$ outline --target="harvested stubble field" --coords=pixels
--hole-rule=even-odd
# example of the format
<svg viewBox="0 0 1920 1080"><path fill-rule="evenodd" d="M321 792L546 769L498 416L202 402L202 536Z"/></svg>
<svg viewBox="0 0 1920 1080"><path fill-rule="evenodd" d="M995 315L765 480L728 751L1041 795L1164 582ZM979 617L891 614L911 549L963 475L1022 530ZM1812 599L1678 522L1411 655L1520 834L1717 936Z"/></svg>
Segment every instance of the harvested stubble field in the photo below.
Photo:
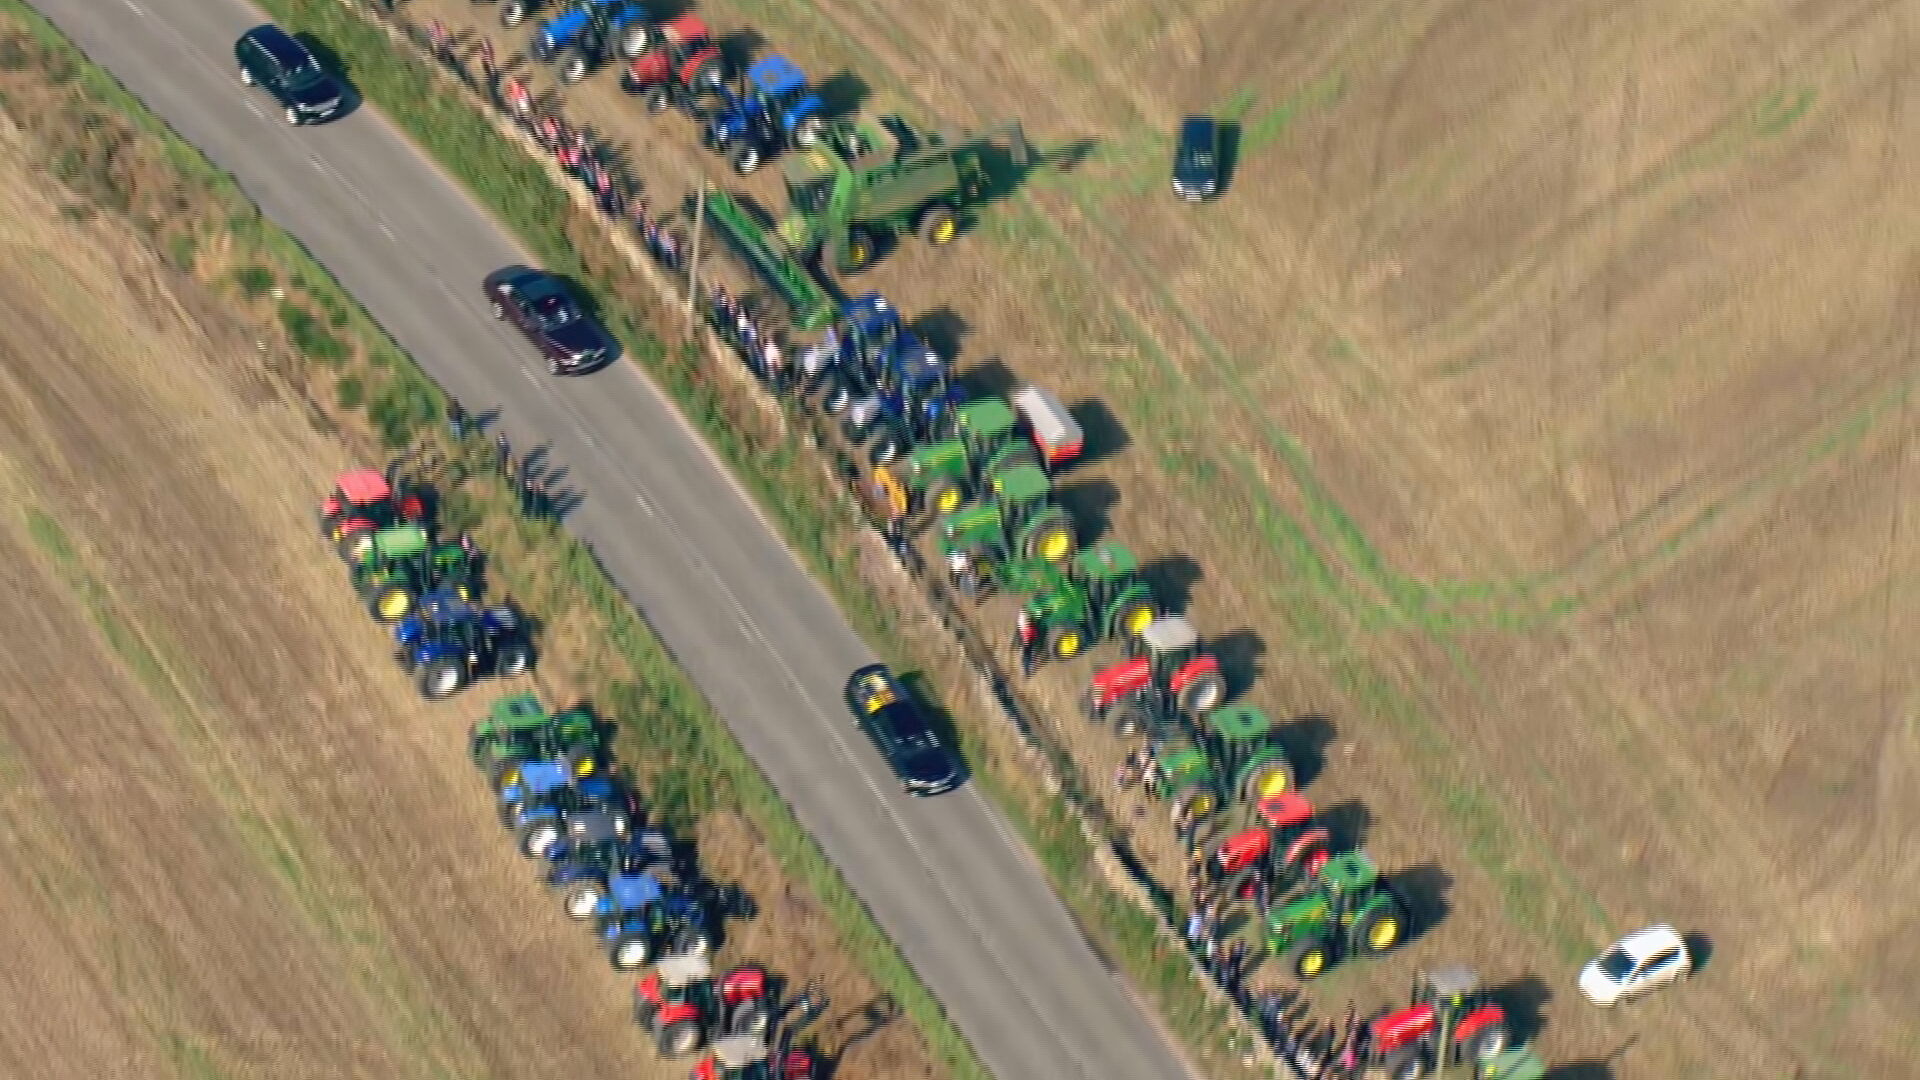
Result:
<svg viewBox="0 0 1920 1080"><path fill-rule="evenodd" d="M867 279L910 312L928 312L986 382L1026 377L1090 402L1098 460L1067 480L1084 517L1143 551L1271 712L1303 718L1303 746L1327 764L1310 791L1391 867L1431 867L1421 892L1448 916L1400 960L1330 979L1329 1001L1395 997L1415 963L1461 956L1542 1012L1541 1041L1554 1059L1618 1077L1906 1076L1920 1041L1920 963L1909 896L1916 884L1914 542L1911 534L1916 212L1904 162L1920 131L1905 98L1917 54L1913 7L1900 4L1407 3L1047 4L717 0L699 10L721 31L744 27L876 110L974 124L1018 116L1050 160L952 252L905 248ZM1572 969L1612 933L1660 918L1712 939L1708 970L1682 993L1609 1017L1572 1001ZM669 198L698 161L684 119L648 120L605 73L565 93L568 111L603 126ZM1177 206L1163 190L1169 131L1191 110L1237 122L1227 197L1204 208ZM419 0L407 10L499 37L486 6ZM1065 718L1083 667L1043 676L1036 689ZM1110 745L1062 727L1102 776Z"/></svg>
<svg viewBox="0 0 1920 1080"><path fill-rule="evenodd" d="M267 303L238 307L228 288L241 247L194 225L209 210L161 152L75 110L70 67L52 85L9 25L3 90L8 114L35 117L31 134L0 118L0 558L10 613L0 660L0 830L8 855L0 875L8 1016L0 1028L0 1074L12 1077L543 1077L684 1075L687 1064L660 1061L630 1019L628 986L507 845L464 751L466 725L492 694L488 687L444 705L423 706L314 532L314 497L368 442L348 419L309 396L308 375L330 386L335 373L290 363ZM816 898L784 877L754 827L728 810L698 823L702 866L718 880L744 882L760 902L760 918L734 931L727 955L767 959L777 970L822 981L834 1002L821 1030L830 1054L873 1027L874 985L848 960ZM615 668L584 612L550 616L540 680L557 693ZM916 1031L898 1022L871 1029L835 1075L938 1076ZM50 130L60 141L90 131L94 146L37 143ZM514 531L488 527L482 537L507 546Z"/></svg>

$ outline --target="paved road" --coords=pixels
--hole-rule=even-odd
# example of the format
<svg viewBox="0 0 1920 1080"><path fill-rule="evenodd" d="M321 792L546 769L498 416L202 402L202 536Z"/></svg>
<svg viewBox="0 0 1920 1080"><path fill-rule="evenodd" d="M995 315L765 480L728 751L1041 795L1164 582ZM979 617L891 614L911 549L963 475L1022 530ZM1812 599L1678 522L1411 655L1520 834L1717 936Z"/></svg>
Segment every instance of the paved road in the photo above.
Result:
<svg viewBox="0 0 1920 1080"><path fill-rule="evenodd" d="M183 134L231 172L267 213L301 239L449 391L476 413L498 403L517 448L550 442L552 460L587 497L569 522L590 541L933 989L1000 1080L1083 1076L1103 1080L1171 1080L1187 1071L1125 988L1087 946L1004 820L970 789L923 802L902 795L838 701L844 675L873 657L666 400L627 365L578 380L550 380L527 350L489 318L477 291L484 272L525 258L502 232L371 109L320 129L290 130L258 95L242 94L232 70L230 43L260 17L236 0L36 0L37 6Z"/></svg>

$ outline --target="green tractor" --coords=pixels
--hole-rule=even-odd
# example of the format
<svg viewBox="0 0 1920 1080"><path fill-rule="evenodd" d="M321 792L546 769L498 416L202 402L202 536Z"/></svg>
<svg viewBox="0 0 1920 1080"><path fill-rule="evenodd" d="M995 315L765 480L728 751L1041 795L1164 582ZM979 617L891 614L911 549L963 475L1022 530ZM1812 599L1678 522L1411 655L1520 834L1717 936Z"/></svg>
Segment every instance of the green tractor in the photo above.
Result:
<svg viewBox="0 0 1920 1080"><path fill-rule="evenodd" d="M1076 542L1072 520L1065 510L1052 502L1051 481L1039 467L1016 466L989 477L985 499L944 516L940 524L941 544L951 582L962 595L981 599L996 585L1005 584L1020 591L1035 591L1032 587L1021 588L1014 578L1026 579L1020 568L1043 563L1057 568L1073 556Z"/></svg>
<svg viewBox="0 0 1920 1080"><path fill-rule="evenodd" d="M1018 417L1004 399L988 398L963 404L954 413L955 437L913 448L897 466L890 466L918 505L940 514L952 513L964 505L985 480L1020 466L1039 467L1039 455L1029 442L1018 437Z"/></svg>
<svg viewBox="0 0 1920 1080"><path fill-rule="evenodd" d="M1264 801L1294 789L1294 771L1277 736L1277 724L1253 706L1238 704L1214 710L1199 722L1190 721L1162 739L1153 755L1158 779L1154 792L1168 801L1173 814L1198 822L1234 805L1251 810Z"/></svg>
<svg viewBox="0 0 1920 1080"><path fill-rule="evenodd" d="M1077 553L1065 574L1054 574L1023 606L1030 621L1044 635L1046 658L1065 661L1079 655L1089 645L1112 639L1136 642L1161 613L1131 551L1113 541L1101 541Z"/></svg>
<svg viewBox="0 0 1920 1080"><path fill-rule="evenodd" d="M436 589L452 589L463 599L470 599L478 586L478 557L470 543L464 540L434 544L423 526L403 525L381 530L373 535L351 567L353 587L375 618L383 622L396 622L412 612L419 597Z"/></svg>
<svg viewBox="0 0 1920 1080"><path fill-rule="evenodd" d="M1270 908L1265 922L1268 954L1281 957L1295 976L1303 981L1319 977L1341 959L1350 955L1376 956L1390 951L1404 940L1409 919L1406 906L1387 885L1375 864L1364 854L1356 851L1330 858L1306 893Z"/></svg>
<svg viewBox="0 0 1920 1080"><path fill-rule="evenodd" d="M519 782L518 774L522 762L566 758L580 763L575 770L582 777L593 772L592 758L602 748L603 736L601 722L586 709L576 707L551 715L531 691L511 694L497 700L486 717L474 723L469 735L470 757L495 789Z"/></svg>

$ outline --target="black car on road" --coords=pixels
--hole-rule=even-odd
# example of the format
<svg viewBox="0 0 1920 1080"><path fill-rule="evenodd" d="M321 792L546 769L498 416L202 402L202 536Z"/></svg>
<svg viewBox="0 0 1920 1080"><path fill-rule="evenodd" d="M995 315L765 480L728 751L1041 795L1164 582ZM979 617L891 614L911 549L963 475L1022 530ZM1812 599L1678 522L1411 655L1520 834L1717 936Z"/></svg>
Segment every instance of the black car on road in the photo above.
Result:
<svg viewBox="0 0 1920 1080"><path fill-rule="evenodd" d="M279 104L288 123L295 125L320 122L331 118L340 112L345 91L340 81L324 69L308 48L281 28L268 24L253 28L241 36L235 44L235 57L243 84L264 89Z"/></svg>
<svg viewBox="0 0 1920 1080"><path fill-rule="evenodd" d="M855 671L846 683L845 696L849 708L899 778L908 794L927 797L957 788L962 777L959 761L934 732L925 713L883 664L874 664Z"/></svg>
<svg viewBox="0 0 1920 1080"><path fill-rule="evenodd" d="M550 274L522 266L511 266L489 274L482 284L494 317L514 324L545 357L552 374L579 374L609 358L609 337L586 313L565 282Z"/></svg>
<svg viewBox="0 0 1920 1080"><path fill-rule="evenodd" d="M1173 161L1172 186L1176 195L1187 201L1201 201L1218 194L1221 178L1221 126L1212 118L1195 116L1183 120L1180 126Z"/></svg>

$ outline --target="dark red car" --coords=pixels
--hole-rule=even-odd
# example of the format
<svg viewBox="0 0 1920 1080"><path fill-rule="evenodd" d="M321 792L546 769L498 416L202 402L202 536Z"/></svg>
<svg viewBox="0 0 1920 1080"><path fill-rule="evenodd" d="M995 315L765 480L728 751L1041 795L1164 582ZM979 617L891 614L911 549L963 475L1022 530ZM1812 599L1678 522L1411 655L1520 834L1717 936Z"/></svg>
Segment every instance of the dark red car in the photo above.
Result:
<svg viewBox="0 0 1920 1080"><path fill-rule="evenodd" d="M589 317L566 284L551 274L521 266L510 266L488 275L483 284L494 317L514 323L541 352L553 374L578 374L598 366L611 356L609 335Z"/></svg>

